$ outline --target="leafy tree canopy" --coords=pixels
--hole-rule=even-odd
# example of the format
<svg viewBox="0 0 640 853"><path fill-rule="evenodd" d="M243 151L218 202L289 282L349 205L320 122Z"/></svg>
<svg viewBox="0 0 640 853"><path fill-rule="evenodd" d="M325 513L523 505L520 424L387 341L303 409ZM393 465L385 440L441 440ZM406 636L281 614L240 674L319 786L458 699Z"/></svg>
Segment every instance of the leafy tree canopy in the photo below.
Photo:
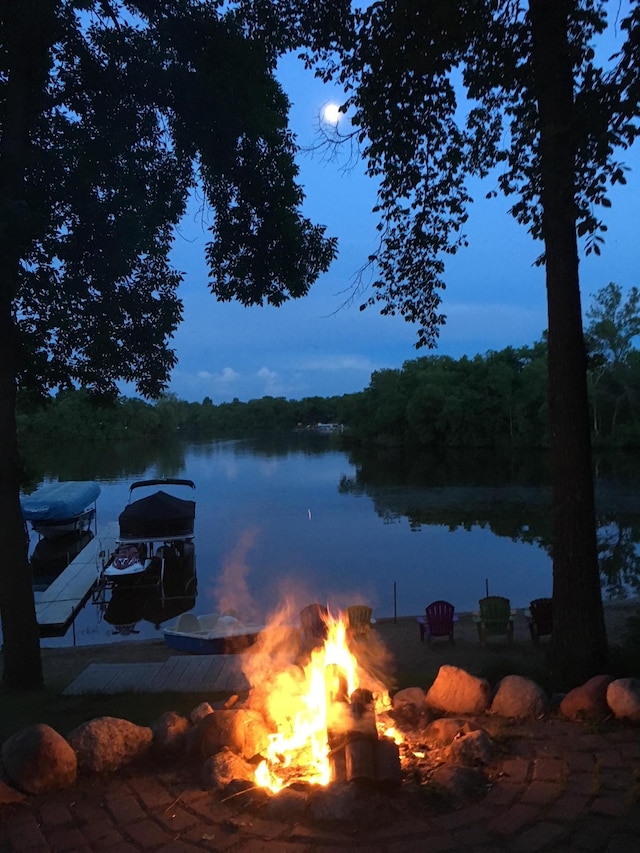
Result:
<svg viewBox="0 0 640 853"><path fill-rule="evenodd" d="M3 3L0 25L0 124L8 134L14 121L28 122L29 151L23 180L15 193L4 193L0 210L0 248L19 249L20 263L11 294L19 338L18 379L22 386L46 390L72 381L102 391L113 390L117 378L134 382L141 393L154 396L163 388L176 357L167 344L182 316L177 290L182 275L167 261L175 226L183 214L188 193L199 184L213 213L207 250L211 291L222 300L237 298L245 304L275 304L304 295L335 254L335 243L299 212L304 193L297 182L294 139L287 128L288 100L274 78L269 47L248 35L241 16L216 3L191 0L37 0L28 25L25 3ZM42 49L49 67L35 68L36 44ZM16 117L16 99L22 96L27 107ZM12 154L6 143L2 152L8 169Z"/></svg>
<svg viewBox="0 0 640 853"><path fill-rule="evenodd" d="M441 292L445 285L445 259L467 244L465 231L471 179L491 177L490 197L500 192L513 199L510 212L538 240L542 239L540 123L535 88L530 4L508 0L428 0L390 0L351 7L345 0L326 0L333 13L330 27L317 18L315 26L305 26L301 3L291 0L274 3L258 0L252 5L254 26L269 28L277 5L283 30L307 45L306 61L323 80L341 83L347 95L341 109L349 114L354 131L348 138L359 146L370 176L381 182L377 202L380 238L378 250L368 259L375 266L374 293L361 307L379 304L383 314L399 314L417 325L418 345L434 346L444 317L441 311ZM640 6L633 0L628 15L615 23L627 38L608 71L599 65L598 40L606 28L608 7L619 16L619 5L598 0L560 3L566 11L574 96L571 133L575 154L575 215L578 235L585 238L585 251L599 253L606 226L597 211L610 207L609 187L626 182L624 161L619 156L638 136ZM338 131L328 144L338 145L348 139Z"/></svg>

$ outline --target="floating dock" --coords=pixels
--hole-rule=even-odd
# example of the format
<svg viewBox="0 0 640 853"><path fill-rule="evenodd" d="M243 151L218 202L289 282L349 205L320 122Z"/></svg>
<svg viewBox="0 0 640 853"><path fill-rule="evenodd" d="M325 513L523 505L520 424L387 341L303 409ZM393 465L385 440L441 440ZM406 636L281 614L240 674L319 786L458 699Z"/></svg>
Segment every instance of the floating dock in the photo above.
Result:
<svg viewBox="0 0 640 853"><path fill-rule="evenodd" d="M44 638L64 636L79 612L87 602L99 578L100 570L104 561L115 547L115 541L118 534L118 524L114 522L101 527L91 541L48 587L38 597L35 605L40 637Z"/></svg>

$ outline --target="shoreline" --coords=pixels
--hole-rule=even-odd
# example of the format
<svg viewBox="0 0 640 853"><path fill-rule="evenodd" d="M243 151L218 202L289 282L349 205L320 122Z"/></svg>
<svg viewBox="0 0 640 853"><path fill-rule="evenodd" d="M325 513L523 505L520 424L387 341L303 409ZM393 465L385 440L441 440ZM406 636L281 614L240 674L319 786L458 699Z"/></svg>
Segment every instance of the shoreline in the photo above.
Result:
<svg viewBox="0 0 640 853"><path fill-rule="evenodd" d="M476 625L471 612L459 613L454 632L455 642L452 646L447 639L420 643L417 617L380 617L372 627L370 647L379 651L380 658L389 658L391 669L412 673L422 687L434 679L440 666L446 664L457 666L473 674L494 669L545 668L548 638L542 638L538 647L532 643L526 618L521 609L514 614L514 639L511 645L502 637L491 638L485 647L480 646ZM62 689L76 678L92 663L100 662L111 663L159 662L180 654L166 645L161 637L150 640L134 640L94 645L42 648L42 661L46 689ZM625 635L628 618L640 610L640 599L618 602L604 602L604 611L609 647L619 645Z"/></svg>

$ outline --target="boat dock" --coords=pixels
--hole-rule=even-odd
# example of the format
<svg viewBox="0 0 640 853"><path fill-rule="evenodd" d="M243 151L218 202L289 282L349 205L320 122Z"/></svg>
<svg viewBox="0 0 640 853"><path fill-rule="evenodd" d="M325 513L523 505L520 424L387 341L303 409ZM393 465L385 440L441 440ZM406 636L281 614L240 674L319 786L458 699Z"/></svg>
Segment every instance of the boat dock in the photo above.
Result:
<svg viewBox="0 0 640 853"><path fill-rule="evenodd" d="M58 637L63 636L89 598L98 579L103 559L113 550L118 532L118 526L115 522L102 526L92 540L62 572L51 585L38 596L35 605L40 637Z"/></svg>
<svg viewBox="0 0 640 853"><path fill-rule="evenodd" d="M125 692L210 692L240 692L248 690L249 684L241 668L241 655L195 655L171 656L165 662L131 663L92 663L63 691L64 695L79 695L85 693L115 694Z"/></svg>

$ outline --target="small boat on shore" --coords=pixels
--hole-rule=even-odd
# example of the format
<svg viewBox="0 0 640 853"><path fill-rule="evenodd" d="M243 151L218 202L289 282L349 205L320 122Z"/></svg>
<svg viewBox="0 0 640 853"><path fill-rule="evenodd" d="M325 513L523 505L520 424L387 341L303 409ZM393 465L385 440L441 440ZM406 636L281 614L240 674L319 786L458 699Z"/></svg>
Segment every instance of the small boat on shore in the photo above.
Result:
<svg viewBox="0 0 640 853"><path fill-rule="evenodd" d="M183 479L151 479L132 483L130 487L129 502L119 517L119 535L116 540L116 547L101 571L101 582L108 587L125 586L135 586L139 584L162 584L168 576L173 579L195 574L194 524L195 520L195 502L172 494L160 489L145 497L132 501L133 493L142 488L171 487L180 487L192 493L195 489L194 481Z"/></svg>
<svg viewBox="0 0 640 853"><path fill-rule="evenodd" d="M163 631L165 643L172 649L193 654L239 654L255 642L260 632L265 629L263 625L245 625L233 616L212 614L197 616L192 613L183 613L173 627L166 627Z"/></svg>

